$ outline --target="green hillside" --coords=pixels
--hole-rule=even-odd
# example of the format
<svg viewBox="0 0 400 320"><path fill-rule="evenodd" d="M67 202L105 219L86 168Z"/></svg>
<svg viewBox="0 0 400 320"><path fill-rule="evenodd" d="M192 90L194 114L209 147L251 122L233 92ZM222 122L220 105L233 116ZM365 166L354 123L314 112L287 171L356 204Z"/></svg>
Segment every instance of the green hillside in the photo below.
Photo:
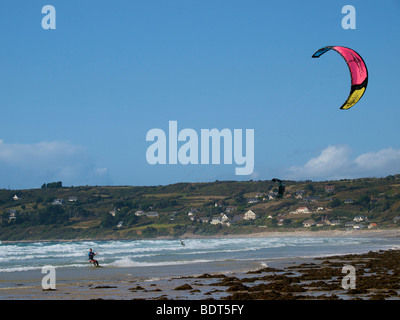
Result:
<svg viewBox="0 0 400 320"><path fill-rule="evenodd" d="M397 228L397 217L400 216L400 174L383 178L367 178L361 179L317 182L309 181L285 181L286 191L283 198L276 198L277 184L271 181L217 181L210 183L181 183L164 186L140 187L127 186L111 187L88 186L74 187L63 187L61 182L43 184L42 188L23 190L0 190L0 240L75 239L131 239L161 237L178 237L190 235L221 235L250 233L264 231L317 230L338 229ZM245 215L250 209L256 216Z"/></svg>

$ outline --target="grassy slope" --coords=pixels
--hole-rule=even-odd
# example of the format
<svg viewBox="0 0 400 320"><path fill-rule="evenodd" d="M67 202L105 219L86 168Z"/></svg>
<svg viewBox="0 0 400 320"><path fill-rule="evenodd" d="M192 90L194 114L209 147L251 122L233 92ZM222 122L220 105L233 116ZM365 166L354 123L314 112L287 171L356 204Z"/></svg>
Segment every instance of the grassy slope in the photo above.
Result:
<svg viewBox="0 0 400 320"><path fill-rule="evenodd" d="M0 212L3 221L0 227L0 240L53 239L112 238L142 238L160 236L173 236L178 237L185 233L192 233L206 235L210 234L247 233L270 229L275 231L299 228L303 229L302 220L313 218L317 221L323 217L333 220L350 221L356 215L366 215L370 222L376 222L378 226L387 228L394 227L393 218L400 214L400 175L378 179L363 179L321 182L294 182L286 181L286 197L278 200L263 201L250 205L245 199L255 196L257 192L265 193L277 187L272 181L218 181L211 183L180 183L166 186L140 187L123 186L119 187L66 187L54 189L0 190ZM195 216L210 216L224 212L227 206L237 206L236 214L242 214L250 209L257 213L256 221L238 223L230 227L193 222L186 216L189 210L194 207L199 211ZM46 215L53 209L52 201L57 198L63 198L66 202L62 207L63 217L53 223L48 223ZM160 218L135 217L134 212L140 209L146 211L157 211ZM306 202L302 199L294 199L295 191L304 190L304 197L320 197L316 202ZM317 213L289 215L300 206L306 206ZM8 222L9 210L17 210L17 221ZM334 193L325 193L325 185L335 185ZM339 199L340 203L332 209L332 199ZM110 219L109 211L116 208L116 216ZM78 202L68 202L68 197L77 196ZM285 222L283 226L277 227L276 222L283 218ZM123 228L116 228L118 221L124 221ZM353 199L352 205L343 202L347 199ZM324 211L316 212L317 207L325 207ZM16 201L11 198L16 194L20 199ZM361 202L367 195L369 202ZM32 218L41 215L41 221ZM268 220L269 215L274 218Z"/></svg>

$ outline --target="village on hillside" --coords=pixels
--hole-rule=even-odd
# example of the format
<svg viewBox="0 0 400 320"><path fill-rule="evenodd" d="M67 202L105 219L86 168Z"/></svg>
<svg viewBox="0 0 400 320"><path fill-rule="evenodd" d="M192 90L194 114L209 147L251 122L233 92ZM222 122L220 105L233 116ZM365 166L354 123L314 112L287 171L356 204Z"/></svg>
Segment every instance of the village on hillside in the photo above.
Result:
<svg viewBox="0 0 400 320"><path fill-rule="evenodd" d="M207 184L186 184L144 189L124 187L88 187L84 188L54 187L13 192L9 190L0 191L0 236L8 234L11 227L19 229L39 226L60 225L70 238L81 232L104 232L125 237L136 236L178 235L184 232L204 233L211 234L221 232L226 233L257 232L270 229L277 230L300 229L318 230L329 229L357 230L396 227L400 217L399 185L383 179L372 180L373 188L368 185L368 180L356 182L306 183L287 183L286 193L279 198L276 186L267 182L235 182L234 186L229 182L218 182ZM389 181L398 180L397 175ZM255 190L248 193L246 188Z"/></svg>

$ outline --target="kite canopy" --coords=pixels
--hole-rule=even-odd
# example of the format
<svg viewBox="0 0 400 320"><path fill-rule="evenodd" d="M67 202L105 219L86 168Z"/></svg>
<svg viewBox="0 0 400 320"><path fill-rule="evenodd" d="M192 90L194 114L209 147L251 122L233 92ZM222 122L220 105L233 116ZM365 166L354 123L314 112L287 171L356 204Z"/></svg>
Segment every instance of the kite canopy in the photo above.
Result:
<svg viewBox="0 0 400 320"><path fill-rule="evenodd" d="M277 197L279 198L283 197L285 190L285 186L282 180L275 178L271 180L274 182L278 182L279 184L278 193Z"/></svg>
<svg viewBox="0 0 400 320"><path fill-rule="evenodd" d="M350 93L345 103L341 107L340 109L349 109L359 101L363 95L366 89L368 81L368 73L367 68L364 61L359 54L352 49L340 46L327 46L320 49L314 53L313 58L318 58L325 53L331 50L335 50L337 52L343 57L347 64L349 68L351 76L351 88Z"/></svg>

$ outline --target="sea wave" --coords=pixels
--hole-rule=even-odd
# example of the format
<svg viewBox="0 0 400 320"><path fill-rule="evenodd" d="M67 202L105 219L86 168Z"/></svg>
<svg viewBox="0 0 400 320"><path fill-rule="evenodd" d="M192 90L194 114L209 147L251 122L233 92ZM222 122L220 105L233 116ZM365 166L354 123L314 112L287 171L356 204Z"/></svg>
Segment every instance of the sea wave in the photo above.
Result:
<svg viewBox="0 0 400 320"><path fill-rule="evenodd" d="M204 262L237 261L263 261L270 259L289 257L312 257L339 254L346 252L352 252L368 251L372 248L400 248L400 239L387 239L352 237L346 238L298 237L275 237L267 238L184 239L185 247L177 240L131 240L92 241L41 242L27 243L12 243L2 244L0 250L0 272L27 271L41 269L42 265L51 263L58 267L76 267L87 266L87 254L90 247L98 254L97 258L101 265L113 267L134 267L167 266L195 264ZM26 265L21 264L25 261Z"/></svg>
<svg viewBox="0 0 400 320"><path fill-rule="evenodd" d="M217 260L202 259L190 260L174 261L170 261L148 262L140 262L132 260L129 258L123 258L108 264L104 264L104 266L117 267L142 267L163 266L179 265L188 264L195 264L200 263L213 262Z"/></svg>

